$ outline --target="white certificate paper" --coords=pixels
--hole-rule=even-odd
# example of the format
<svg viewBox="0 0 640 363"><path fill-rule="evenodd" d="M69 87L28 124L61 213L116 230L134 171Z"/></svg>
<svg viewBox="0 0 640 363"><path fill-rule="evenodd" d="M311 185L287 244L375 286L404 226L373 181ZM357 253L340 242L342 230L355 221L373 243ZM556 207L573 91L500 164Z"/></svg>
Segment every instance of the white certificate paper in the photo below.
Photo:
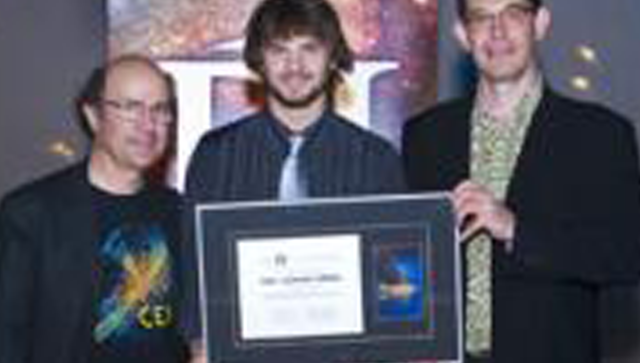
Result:
<svg viewBox="0 0 640 363"><path fill-rule="evenodd" d="M357 234L339 234L291 237L240 239L237 244L237 257L240 309L240 335L243 340L317 337L339 335L362 334L364 329L361 265L361 237Z"/></svg>

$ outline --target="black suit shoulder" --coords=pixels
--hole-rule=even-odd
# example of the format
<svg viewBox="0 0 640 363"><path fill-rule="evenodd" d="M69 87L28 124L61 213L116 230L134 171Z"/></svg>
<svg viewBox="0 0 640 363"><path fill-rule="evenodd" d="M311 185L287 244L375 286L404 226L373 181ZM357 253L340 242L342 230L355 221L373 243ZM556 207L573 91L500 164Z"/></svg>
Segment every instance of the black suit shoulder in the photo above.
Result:
<svg viewBox="0 0 640 363"><path fill-rule="evenodd" d="M246 158L251 150L263 150L263 147L268 146L264 124L263 113L254 113L224 126L207 131L199 140L188 164L186 179L186 194L188 199L203 200L218 199L223 190L227 191L227 186L233 184L234 172L242 169L243 163L237 160ZM256 156L260 157L269 155L266 151Z"/></svg>
<svg viewBox="0 0 640 363"><path fill-rule="evenodd" d="M440 103L422 112L408 120L405 124L402 135L402 156L404 165L405 175L410 188L417 191L451 189L460 181L468 175L469 136L470 115L472 104L472 98L460 98Z"/></svg>
<svg viewBox="0 0 640 363"><path fill-rule="evenodd" d="M332 125L335 129L335 134L331 136L341 137L347 140L351 140L362 144L365 148L369 149L375 153L379 153L397 155L397 153L390 142L385 139L381 136L370 130L368 130L338 115L334 115Z"/></svg>
<svg viewBox="0 0 640 363"><path fill-rule="evenodd" d="M406 191L406 184L404 180L400 155L391 143L380 135L336 114L331 114L326 120L325 125L320 125L321 129L318 138L322 146L327 164L323 174L328 178L339 169L343 169L342 174L351 175L348 179L355 194L366 194L397 193Z"/></svg>
<svg viewBox="0 0 640 363"><path fill-rule="evenodd" d="M212 129L206 132L200 139L200 143L209 144L218 142L237 134L241 134L252 131L249 130L255 129L259 125L260 113L255 113L241 118L221 127Z"/></svg>
<svg viewBox="0 0 640 363"><path fill-rule="evenodd" d="M262 113L254 113L221 127L210 130L201 136L190 159L188 175L192 174L191 170L196 169L210 169L209 167L214 164L229 157L228 153L234 150L237 150L235 144L242 143L254 144L263 141L265 134ZM206 163L208 167L204 167L203 163Z"/></svg>
<svg viewBox="0 0 640 363"><path fill-rule="evenodd" d="M632 135L634 130L632 122L628 119L610 108L598 103L570 98L550 91L548 96L543 103L539 111L541 116L553 119L553 126L557 127L561 129L567 128L571 129L573 133L588 135L602 139L608 136L617 138L626 135Z"/></svg>
<svg viewBox="0 0 640 363"><path fill-rule="evenodd" d="M56 171L22 185L11 191L2 199L2 209L12 209L22 207L41 205L44 203L64 203L69 191L70 187L76 186L82 183L81 177L84 177L85 163L81 163L61 170Z"/></svg>
<svg viewBox="0 0 640 363"><path fill-rule="evenodd" d="M611 167L620 162L631 164L637 159L637 155L634 127L631 121L608 107L591 102L569 98L548 90L546 95L536 113L528 138L530 147L538 153L549 156L553 162L561 163L565 157L566 165L572 165L572 169L584 170L593 173L600 168Z"/></svg>
<svg viewBox="0 0 640 363"><path fill-rule="evenodd" d="M441 102L413 116L405 122L403 135L410 136L417 132L422 132L426 129L454 128L465 127L468 123L472 105L472 99L464 97Z"/></svg>
<svg viewBox="0 0 640 363"><path fill-rule="evenodd" d="M256 137L264 137L264 120L265 114L262 112L257 112L241 118L221 127L215 128L208 131L201 137L198 146L202 145L204 146L219 145L223 143L237 142L237 138L244 138L251 137L252 133Z"/></svg>

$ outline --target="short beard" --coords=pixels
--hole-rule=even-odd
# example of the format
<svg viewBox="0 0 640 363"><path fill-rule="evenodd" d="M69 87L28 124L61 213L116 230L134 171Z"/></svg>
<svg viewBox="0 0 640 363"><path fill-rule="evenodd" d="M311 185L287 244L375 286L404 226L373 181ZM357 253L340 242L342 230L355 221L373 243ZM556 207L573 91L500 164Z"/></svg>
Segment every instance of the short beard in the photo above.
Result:
<svg viewBox="0 0 640 363"><path fill-rule="evenodd" d="M329 89L324 85L312 90L309 94L302 98L297 99L293 99L287 98L275 89L267 86L267 94L275 98L277 102L286 107L296 109L301 109L307 107L320 98L324 96L329 94Z"/></svg>
<svg viewBox="0 0 640 363"><path fill-rule="evenodd" d="M305 97L297 99L289 99L280 93L276 88L271 86L267 81L265 84L265 89L266 95L272 96L277 102L286 107L294 109L301 109L307 107L315 101L322 97L326 96L329 104L332 100L332 95L336 81L335 74L329 74L325 76L324 81L310 92Z"/></svg>

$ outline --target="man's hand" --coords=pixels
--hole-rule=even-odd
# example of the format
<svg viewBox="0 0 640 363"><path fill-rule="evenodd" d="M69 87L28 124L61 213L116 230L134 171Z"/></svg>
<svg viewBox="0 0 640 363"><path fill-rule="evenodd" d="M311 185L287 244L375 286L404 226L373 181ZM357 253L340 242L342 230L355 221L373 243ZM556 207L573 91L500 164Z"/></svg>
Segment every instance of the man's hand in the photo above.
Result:
<svg viewBox="0 0 640 363"><path fill-rule="evenodd" d="M504 242L510 243L514 237L515 225L516 221L515 216L511 211L486 188L474 182L467 180L459 184L453 191L453 203L456 213L459 225L462 225L462 240L465 241L471 236L483 230L487 232L495 239Z"/></svg>
<svg viewBox="0 0 640 363"><path fill-rule="evenodd" d="M207 356L205 347L204 342L200 340L197 340L189 343L191 356L190 363L207 363Z"/></svg>

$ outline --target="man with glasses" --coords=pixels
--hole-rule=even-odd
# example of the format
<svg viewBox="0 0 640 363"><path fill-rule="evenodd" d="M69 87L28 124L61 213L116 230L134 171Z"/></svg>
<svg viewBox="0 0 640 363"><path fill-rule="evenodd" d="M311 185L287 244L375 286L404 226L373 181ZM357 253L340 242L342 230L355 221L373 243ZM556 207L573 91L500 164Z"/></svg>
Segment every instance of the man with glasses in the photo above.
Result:
<svg viewBox="0 0 640 363"><path fill-rule="evenodd" d="M123 56L112 61L93 75L78 102L93 137L87 160L22 187L6 196L0 207L0 362L23 363L64 363L79 362L106 363L148 362L177 363L183 361L185 348L178 334L177 317L179 273L180 203L177 193L147 179L146 174L166 153L174 125L174 102L171 80L154 62L139 56Z"/></svg>
<svg viewBox="0 0 640 363"><path fill-rule="evenodd" d="M414 191L450 189L465 244L466 266L466 349L475 357L488 357L499 363L594 363L599 361L598 314L598 296L602 287L613 283L635 281L640 273L640 175L633 129L628 120L601 106L566 98L549 88L542 76L537 55L538 43L546 37L551 19L550 11L538 0L458 0L459 20L455 26L455 34L463 48L471 54L480 75L474 95L442 104L415 117L406 124L403 135L403 152L408 182Z"/></svg>

